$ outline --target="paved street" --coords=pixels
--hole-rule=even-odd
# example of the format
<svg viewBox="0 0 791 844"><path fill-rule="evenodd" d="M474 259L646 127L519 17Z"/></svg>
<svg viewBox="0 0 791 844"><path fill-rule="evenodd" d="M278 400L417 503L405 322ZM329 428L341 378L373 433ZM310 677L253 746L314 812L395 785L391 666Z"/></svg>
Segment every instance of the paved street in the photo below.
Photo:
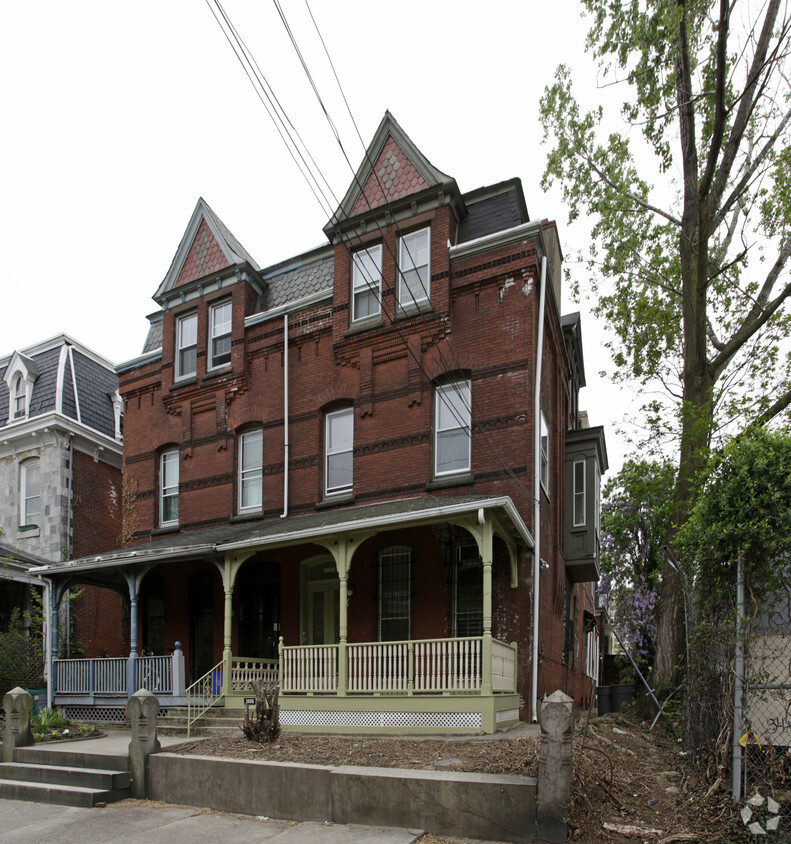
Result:
<svg viewBox="0 0 791 844"><path fill-rule="evenodd" d="M179 807L131 800L109 805L105 808L86 809L0 799L0 842L52 841L61 844L104 844L108 842L151 842L166 841L170 844L193 844L198 840L246 842L270 841L274 844L410 844L421 834L421 830L413 830L286 821L220 813L194 807Z"/></svg>

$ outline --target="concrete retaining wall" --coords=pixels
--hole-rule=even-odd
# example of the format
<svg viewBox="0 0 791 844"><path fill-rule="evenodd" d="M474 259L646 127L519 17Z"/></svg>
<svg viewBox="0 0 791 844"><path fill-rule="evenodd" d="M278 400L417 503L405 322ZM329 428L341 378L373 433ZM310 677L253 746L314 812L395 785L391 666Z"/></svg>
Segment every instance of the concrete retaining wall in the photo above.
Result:
<svg viewBox="0 0 791 844"><path fill-rule="evenodd" d="M536 840L536 779L530 777L346 766L330 767L159 753L149 757L147 798L173 803L203 806L223 811L306 821L329 821L341 824L355 823L423 829L435 833L527 844Z"/></svg>

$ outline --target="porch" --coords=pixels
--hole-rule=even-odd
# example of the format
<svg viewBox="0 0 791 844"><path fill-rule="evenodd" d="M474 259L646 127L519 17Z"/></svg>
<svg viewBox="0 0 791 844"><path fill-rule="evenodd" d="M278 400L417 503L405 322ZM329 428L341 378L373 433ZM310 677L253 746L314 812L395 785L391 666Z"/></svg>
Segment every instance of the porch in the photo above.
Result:
<svg viewBox="0 0 791 844"><path fill-rule="evenodd" d="M128 697L142 687L156 694L163 709L187 706L189 724L213 707L243 708L257 679L280 687L281 722L285 730L307 732L493 732L517 723L524 698L525 655L506 639L525 640L520 607L529 603L519 579L520 548L529 550L533 541L508 498L423 500L354 508L341 512L180 535L57 568L52 609L69 582L78 578L129 589L131 655L112 659L52 660L53 702L89 718L88 708L123 711ZM159 652L188 632L183 655L178 641L171 656L138 656L140 646ZM499 621L493 619L495 592L498 596Z"/></svg>

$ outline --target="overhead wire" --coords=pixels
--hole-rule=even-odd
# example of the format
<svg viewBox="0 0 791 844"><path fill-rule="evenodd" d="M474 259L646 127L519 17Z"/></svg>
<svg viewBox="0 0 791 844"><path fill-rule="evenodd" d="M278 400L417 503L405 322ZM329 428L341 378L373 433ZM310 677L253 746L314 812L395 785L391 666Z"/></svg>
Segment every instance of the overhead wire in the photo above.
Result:
<svg viewBox="0 0 791 844"><path fill-rule="evenodd" d="M333 220L341 207L328 181L263 73L254 57L222 6L220 0L213 0L226 24L225 28L211 6L210 0L206 0L207 4L259 97L280 136L323 211ZM510 480L532 498L532 491L517 477L499 449L472 412L471 403L455 379L448 382L454 389L468 418L461 417L453 402L443 400L460 427L479 434L490 451L505 471L499 471L503 478ZM356 185L368 207L372 211L364 186L360 185L337 129L323 101L281 6L277 0L273 0L294 49L334 136L353 175ZM434 380L420 358L412 349L397 322L398 308L403 306L399 301L398 285L394 293L395 302L392 314L388 312L382 289L381 266L379 281L374 280L369 274L366 267L361 267L368 287L376 296L381 312L390 319L391 324L421 372L430 381ZM364 151L366 160L378 183L400 239L400 243L404 245L413 270L418 266L412 257L391 207L386 191L371 161L328 51L312 12L308 6L309 13L331 66L337 84ZM438 343L433 348L444 372L464 372L448 338L444 338L454 361L452 367L444 358ZM398 269L399 278L403 280L403 271L386 238L378 219L373 220L382 237L382 243ZM418 315L427 330L431 331L421 304L407 284L407 290ZM417 278L426 300L431 301L421 274L417 271ZM368 251L359 235L343 236L343 241L350 245L355 238ZM311 164L327 188L322 188L316 174L311 169ZM292 135L292 131L304 149L304 155ZM336 205L331 207L327 192ZM350 306L354 307L354 289Z"/></svg>

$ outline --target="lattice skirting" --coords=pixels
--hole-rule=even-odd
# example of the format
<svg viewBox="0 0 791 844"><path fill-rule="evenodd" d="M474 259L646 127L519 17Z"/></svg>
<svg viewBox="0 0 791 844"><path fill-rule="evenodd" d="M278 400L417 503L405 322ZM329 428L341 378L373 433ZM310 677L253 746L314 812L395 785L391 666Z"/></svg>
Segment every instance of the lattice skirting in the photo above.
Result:
<svg viewBox="0 0 791 844"><path fill-rule="evenodd" d="M124 724L126 720L126 709L122 707L108 707L84 705L64 705L63 709L65 717L71 720L105 724ZM162 718L169 712L166 708L160 708L158 714Z"/></svg>
<svg viewBox="0 0 791 844"><path fill-rule="evenodd" d="M496 713L496 723L500 723L508 721L519 721L519 709L513 709L511 710L507 710L501 711Z"/></svg>
<svg viewBox="0 0 791 844"><path fill-rule="evenodd" d="M344 712L284 710L279 713L282 726L300 727L304 726L333 727L365 727L372 728L381 727L404 728L412 727L423 728L482 728L482 713L478 712L442 713L392 712Z"/></svg>

